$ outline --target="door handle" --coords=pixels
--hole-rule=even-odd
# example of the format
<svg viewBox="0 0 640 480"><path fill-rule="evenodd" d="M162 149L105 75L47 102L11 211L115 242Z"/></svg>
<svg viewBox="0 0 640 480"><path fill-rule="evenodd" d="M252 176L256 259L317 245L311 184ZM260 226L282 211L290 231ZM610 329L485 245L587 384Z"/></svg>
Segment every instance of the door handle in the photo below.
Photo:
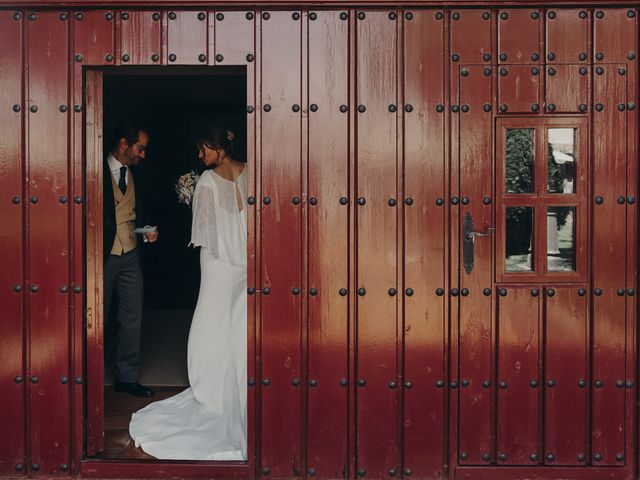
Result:
<svg viewBox="0 0 640 480"><path fill-rule="evenodd" d="M495 231L495 227L488 227L486 232L477 232L473 230L473 218L470 213L466 213L463 222L463 262L466 273L470 274L472 271L474 263L474 241L475 237L486 237L490 235Z"/></svg>
<svg viewBox="0 0 640 480"><path fill-rule="evenodd" d="M473 231L466 232L466 239L469 240L473 240L474 237L486 237L490 235L495 231L495 227L488 227L486 233L477 232Z"/></svg>

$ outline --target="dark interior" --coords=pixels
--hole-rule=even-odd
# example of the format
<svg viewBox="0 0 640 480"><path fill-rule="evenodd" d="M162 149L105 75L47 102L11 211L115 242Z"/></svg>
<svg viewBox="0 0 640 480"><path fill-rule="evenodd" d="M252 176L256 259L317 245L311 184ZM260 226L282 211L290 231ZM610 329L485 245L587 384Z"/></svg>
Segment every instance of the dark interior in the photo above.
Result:
<svg viewBox="0 0 640 480"><path fill-rule="evenodd" d="M144 315L142 337L140 382L147 385L188 386L186 354L188 332L199 289L199 251L189 247L191 223L191 208L178 203L175 188L177 177L191 170L203 171L195 146L195 137L208 124L220 125L234 132L240 160L246 160L246 71L245 67L151 68L132 67L114 69L104 73L104 124L105 156L108 151L112 128L126 117L133 117L151 132L151 139L146 158L140 165L147 208L160 233L156 244L141 244L144 281ZM113 357L113 324L111 320L105 333L106 357L105 384L112 384L110 365Z"/></svg>

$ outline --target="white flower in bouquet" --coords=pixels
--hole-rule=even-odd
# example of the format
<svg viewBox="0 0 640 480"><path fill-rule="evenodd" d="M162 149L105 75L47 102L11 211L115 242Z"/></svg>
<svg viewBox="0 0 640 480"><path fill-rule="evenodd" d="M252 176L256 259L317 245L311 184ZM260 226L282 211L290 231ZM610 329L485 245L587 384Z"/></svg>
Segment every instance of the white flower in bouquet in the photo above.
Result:
<svg viewBox="0 0 640 480"><path fill-rule="evenodd" d="M191 205L196 185L200 177L200 175L195 171L193 170L179 177L175 187L176 192L178 196L178 202L185 205Z"/></svg>

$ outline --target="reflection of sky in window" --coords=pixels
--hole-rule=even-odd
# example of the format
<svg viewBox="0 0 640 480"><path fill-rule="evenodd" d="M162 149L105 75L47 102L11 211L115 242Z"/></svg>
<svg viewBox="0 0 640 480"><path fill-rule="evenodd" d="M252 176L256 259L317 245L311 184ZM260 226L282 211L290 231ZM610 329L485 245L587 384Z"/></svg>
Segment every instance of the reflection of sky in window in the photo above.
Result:
<svg viewBox="0 0 640 480"><path fill-rule="evenodd" d="M573 157L574 149L574 129L570 128L556 128L548 130L548 142L551 144L554 151L554 159L558 163L563 163L570 160L566 157L569 156ZM555 152L561 153L560 158L556 158Z"/></svg>

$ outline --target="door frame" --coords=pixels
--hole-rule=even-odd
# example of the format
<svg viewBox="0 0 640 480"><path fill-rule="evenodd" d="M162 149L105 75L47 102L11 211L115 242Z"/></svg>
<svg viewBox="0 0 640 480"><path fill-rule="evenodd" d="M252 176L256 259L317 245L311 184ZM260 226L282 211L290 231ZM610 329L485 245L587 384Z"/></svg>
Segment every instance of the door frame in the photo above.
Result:
<svg viewBox="0 0 640 480"><path fill-rule="evenodd" d="M85 109L85 119L83 127L83 157L85 176L85 255L84 259L86 280L85 331L85 374L86 382L83 408L84 422L84 445L80 468L81 477L104 478L145 477L149 478L184 477L196 477L252 478L259 463L257 456L259 449L259 389L254 388L256 375L259 370L259 359L256 355L258 324L260 306L254 294L247 297L247 461L197 461L155 460L143 462L130 460L103 460L92 458L104 448L104 337L103 260L103 104L104 67L85 68L83 78ZM259 218L254 208L248 212L247 277L247 286L256 284L259 245L257 245ZM257 164L256 139L256 116L247 115L247 144L248 196L255 197ZM247 66L245 73L247 93L247 104L253 104L255 97L255 72ZM152 75L171 75L178 69L162 66L156 66ZM198 67L193 71L200 72L217 67Z"/></svg>

